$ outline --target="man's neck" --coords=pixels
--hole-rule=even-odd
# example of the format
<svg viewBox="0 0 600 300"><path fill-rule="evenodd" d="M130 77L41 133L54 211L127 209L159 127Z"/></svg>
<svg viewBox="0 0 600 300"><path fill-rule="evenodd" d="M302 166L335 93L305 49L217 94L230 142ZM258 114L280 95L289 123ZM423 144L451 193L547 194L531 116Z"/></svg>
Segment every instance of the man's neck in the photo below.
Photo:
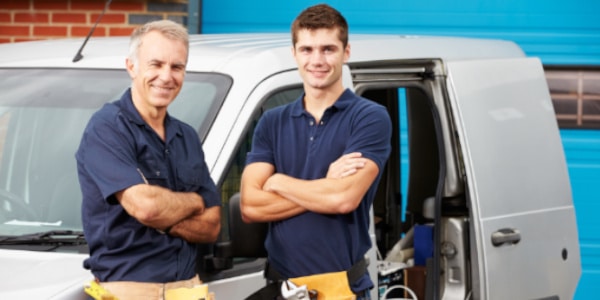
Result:
<svg viewBox="0 0 600 300"><path fill-rule="evenodd" d="M344 87L340 85L339 87L335 88L325 89L305 88L304 107L306 111L312 115L315 119L317 123L320 121L326 109L332 106L339 98L344 91Z"/></svg>
<svg viewBox="0 0 600 300"><path fill-rule="evenodd" d="M136 97L132 97L134 106L140 115L143 120L153 129L162 140L165 140L165 133L164 122L166 115L166 109L154 107L146 105L144 101L136 101Z"/></svg>

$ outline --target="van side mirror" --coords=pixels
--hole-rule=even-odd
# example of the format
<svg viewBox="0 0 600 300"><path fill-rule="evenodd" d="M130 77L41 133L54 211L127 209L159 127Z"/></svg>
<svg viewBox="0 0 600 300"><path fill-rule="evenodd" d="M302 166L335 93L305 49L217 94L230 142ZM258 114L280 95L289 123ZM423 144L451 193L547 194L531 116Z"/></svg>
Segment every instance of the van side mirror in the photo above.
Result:
<svg viewBox="0 0 600 300"><path fill-rule="evenodd" d="M206 267L211 271L217 271L229 269L233 268L233 258L257 258L266 257L267 253L264 244L268 229L268 223L246 223L242 221L240 206L240 195L237 193L229 199L228 220L229 232L230 240L217 243L214 248L214 256L206 258L205 263Z"/></svg>

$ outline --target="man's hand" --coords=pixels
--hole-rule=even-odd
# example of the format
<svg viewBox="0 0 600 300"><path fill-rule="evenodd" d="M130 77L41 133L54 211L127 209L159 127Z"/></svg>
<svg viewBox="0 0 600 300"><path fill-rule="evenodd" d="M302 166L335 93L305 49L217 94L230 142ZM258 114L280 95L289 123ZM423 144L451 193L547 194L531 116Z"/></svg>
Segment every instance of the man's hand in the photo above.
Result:
<svg viewBox="0 0 600 300"><path fill-rule="evenodd" d="M335 179L340 179L351 175L356 173L357 171L365 166L367 159L362 157L362 154L358 152L353 152L342 156L332 163L330 165L327 173L326 178Z"/></svg>
<svg viewBox="0 0 600 300"><path fill-rule="evenodd" d="M129 215L136 219L141 223L147 226L161 230L170 227L183 220L195 214L201 215L205 208L204 201L199 194L192 192L174 192L161 186L145 184L138 184L116 193L115 196Z"/></svg>
<svg viewBox="0 0 600 300"><path fill-rule="evenodd" d="M221 214L221 210L220 206L212 206L194 214L174 225L170 231L170 235L181 238L189 242L196 243L215 243L218 238L221 227L220 218Z"/></svg>
<svg viewBox="0 0 600 300"><path fill-rule="evenodd" d="M362 157L362 153L357 152L347 154L343 155L337 159L337 160L330 164L327 174L325 178L332 179L339 179L355 174L360 169L364 168L367 161L367 159ZM281 175L276 173L269 177L263 186L263 190L269 192L274 192L276 189L275 184L277 177Z"/></svg>

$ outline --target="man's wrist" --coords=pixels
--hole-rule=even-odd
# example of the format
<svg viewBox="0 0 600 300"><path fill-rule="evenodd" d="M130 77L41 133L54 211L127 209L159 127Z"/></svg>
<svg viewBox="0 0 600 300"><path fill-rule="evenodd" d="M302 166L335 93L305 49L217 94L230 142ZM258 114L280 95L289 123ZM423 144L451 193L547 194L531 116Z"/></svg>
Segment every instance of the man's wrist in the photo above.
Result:
<svg viewBox="0 0 600 300"><path fill-rule="evenodd" d="M166 229L162 230L157 229L158 232L162 234L169 235L172 228L172 226L167 227Z"/></svg>

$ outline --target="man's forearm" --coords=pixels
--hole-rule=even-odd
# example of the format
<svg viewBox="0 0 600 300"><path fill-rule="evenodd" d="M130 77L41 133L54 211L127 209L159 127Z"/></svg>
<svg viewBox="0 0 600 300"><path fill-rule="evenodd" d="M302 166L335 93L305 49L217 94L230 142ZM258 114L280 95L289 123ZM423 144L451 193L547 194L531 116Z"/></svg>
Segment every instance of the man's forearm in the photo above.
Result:
<svg viewBox="0 0 600 300"><path fill-rule="evenodd" d="M151 227L161 230L168 228L194 214L201 213L204 209L204 204L203 200L197 193L191 192L173 192L163 187L144 184L140 184L129 188L124 191L117 194L117 198L129 214L145 225Z"/></svg>
<svg viewBox="0 0 600 300"><path fill-rule="evenodd" d="M263 186L265 182L274 172L274 166L266 163L253 163L246 166L242 175L240 192L241 200L241 208L242 218L244 222L266 222L277 221L297 215L306 211L305 209L277 194L263 190Z"/></svg>
<svg viewBox="0 0 600 300"><path fill-rule="evenodd" d="M242 192L242 217L245 222L269 222L282 220L297 215L306 211L307 210L293 202L286 199L275 193L257 190L250 192L245 191Z"/></svg>
<svg viewBox="0 0 600 300"><path fill-rule="evenodd" d="M176 237L179 237L189 242L196 243L212 243L217 240L221 227L220 217L221 215L221 210L219 206L215 206L206 209L201 213L194 214L172 226L169 234Z"/></svg>
<svg viewBox="0 0 600 300"><path fill-rule="evenodd" d="M283 197L308 210L319 213L330 214L344 213L346 211L344 205L345 203L343 190L336 181L340 179L328 179L306 180L298 179L282 174L274 174L268 181L267 189Z"/></svg>
<svg viewBox="0 0 600 300"><path fill-rule="evenodd" d="M264 190L274 192L308 210L319 213L328 214L344 214L353 211L360 203L363 197L378 174L378 167L374 162L367 160L365 165L357 170L354 174L340 178L326 178L311 180L306 180L298 179L282 174L274 174L265 182Z"/></svg>

